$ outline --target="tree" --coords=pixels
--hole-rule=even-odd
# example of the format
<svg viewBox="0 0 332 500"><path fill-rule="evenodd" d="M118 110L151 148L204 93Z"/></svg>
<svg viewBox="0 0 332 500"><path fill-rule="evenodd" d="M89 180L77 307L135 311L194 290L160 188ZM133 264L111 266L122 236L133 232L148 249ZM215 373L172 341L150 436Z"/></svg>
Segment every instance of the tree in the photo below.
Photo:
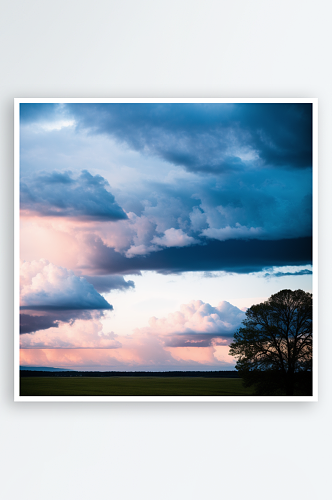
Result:
<svg viewBox="0 0 332 500"><path fill-rule="evenodd" d="M298 394L306 394L311 391L312 349L312 294L299 290L283 290L271 296L266 302L251 306L246 312L246 317L238 331L234 334L234 339L230 346L230 354L237 359L236 367L246 386L255 385L256 394L274 395L279 394L294 395L294 390Z"/></svg>

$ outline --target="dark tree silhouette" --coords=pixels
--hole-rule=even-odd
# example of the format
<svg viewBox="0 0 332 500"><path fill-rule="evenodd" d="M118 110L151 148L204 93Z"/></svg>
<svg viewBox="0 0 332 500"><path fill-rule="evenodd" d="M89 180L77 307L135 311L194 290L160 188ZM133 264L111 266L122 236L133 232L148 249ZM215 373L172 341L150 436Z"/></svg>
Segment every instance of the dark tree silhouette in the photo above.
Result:
<svg viewBox="0 0 332 500"><path fill-rule="evenodd" d="M233 341L230 346L230 354L237 359L236 367L246 386L255 385L256 394L265 395L283 395L306 394L311 393L312 347L312 295L301 290L282 290L269 298L266 302L254 305L246 311L246 319L242 322L243 326L235 333Z"/></svg>

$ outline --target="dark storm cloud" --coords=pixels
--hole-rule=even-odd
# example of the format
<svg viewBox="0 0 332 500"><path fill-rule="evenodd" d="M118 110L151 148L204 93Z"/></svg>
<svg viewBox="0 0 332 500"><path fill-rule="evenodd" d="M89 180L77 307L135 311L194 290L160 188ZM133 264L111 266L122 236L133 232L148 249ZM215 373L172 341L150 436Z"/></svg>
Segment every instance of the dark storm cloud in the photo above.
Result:
<svg viewBox="0 0 332 500"><path fill-rule="evenodd" d="M20 334L24 334L46 329L53 327L58 327L58 318L50 316L33 316L26 314L20 314Z"/></svg>
<svg viewBox="0 0 332 500"><path fill-rule="evenodd" d="M166 248L148 255L128 258L104 245L98 236L88 235L85 240L88 248L86 268L93 269L95 273L102 274L133 274L142 271L154 270L162 274L179 273L189 271L222 271L240 273L257 272L269 267L291 265L306 265L312 263L312 239L308 237L292 239L272 240L229 240L225 241L207 240L205 245Z"/></svg>
<svg viewBox="0 0 332 500"><path fill-rule="evenodd" d="M77 178L73 178L71 171L48 173L44 172L28 179L22 180L21 185L21 208L38 211L41 215L79 217L95 220L104 220L111 221L125 219L127 218L126 214L116 202L114 197L108 189L110 188L109 183L102 176L98 175L93 176L87 170L83 170Z"/></svg>
<svg viewBox="0 0 332 500"><path fill-rule="evenodd" d="M110 135L123 145L121 162L136 171L133 177L121 178L115 200L105 179L85 171L78 177L67 170L28 177L22 181L22 207L47 215L75 217L102 221L125 220L113 225L112 235L107 224L104 237L99 226L97 232L112 250L90 235L93 252L87 251L87 272L100 274L137 272L147 269L165 273L191 270L249 272L274 265L305 264L312 262L307 243L302 249L300 239L312 235L312 176L311 167L311 134L312 104L90 104L66 104L53 110L55 121L61 116L76 124L64 132L72 142L77 138L110 144L110 159L114 146L109 139ZM47 108L31 112L30 120L46 118L52 112ZM22 132L39 137L40 131L24 126ZM110 166L109 179L117 178L117 169ZM112 289L104 280L99 289L106 292ZM170 163L183 166L192 173L173 167ZM126 150L127 146L141 153L137 156ZM62 145L57 132L49 132ZM106 134L103 139L93 134ZM59 159L64 154L60 146ZM155 157L147 160L146 154ZM120 206L127 211L129 219Z"/></svg>
<svg viewBox="0 0 332 500"><path fill-rule="evenodd" d="M132 149L157 156L175 165L180 165L191 171L220 172L243 170L250 165L261 166L265 165L277 167L303 168L312 166L312 104L263 103L253 104L137 104L91 104L67 104L66 109L75 119L79 127L88 128L93 133L106 133L125 143Z"/></svg>
<svg viewBox="0 0 332 500"><path fill-rule="evenodd" d="M91 311L81 310L76 310L60 311L55 312L49 311L45 312L41 315L21 313L20 316L20 334L33 333L40 330L45 330L51 328L57 328L60 321L66 323L73 324L76 319L80 319L87 320L92 319L92 315ZM94 317L97 313L100 318L104 315L102 311L94 312Z"/></svg>
<svg viewBox="0 0 332 500"><path fill-rule="evenodd" d="M115 289L121 290L125 290L131 288L135 288L135 283L130 280L126 281L122 276L113 275L109 276L89 276L85 275L84 278L100 293L107 293Z"/></svg>
<svg viewBox="0 0 332 500"><path fill-rule="evenodd" d="M236 229L237 223L247 229L255 228L261 232L255 236L264 239L276 239L308 236L312 234L312 211L311 174L310 169L299 171L274 171L272 175L267 171L235 173L225 176L221 179L211 177L205 178L197 188L201 212L205 214L210 227L206 228L201 227L204 235L212 238L223 239L226 227ZM242 236L240 228L234 238L251 237L246 231Z"/></svg>

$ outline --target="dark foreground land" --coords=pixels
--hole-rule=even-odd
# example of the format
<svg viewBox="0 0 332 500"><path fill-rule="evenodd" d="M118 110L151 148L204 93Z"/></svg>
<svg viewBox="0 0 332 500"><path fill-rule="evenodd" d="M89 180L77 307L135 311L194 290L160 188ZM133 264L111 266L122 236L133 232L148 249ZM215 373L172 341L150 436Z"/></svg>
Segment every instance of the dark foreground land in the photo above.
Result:
<svg viewBox="0 0 332 500"><path fill-rule="evenodd" d="M31 376L27 374L21 375L20 384L20 396L27 396L248 396L252 395L252 389L244 388L240 378L230 378L230 376L197 375L193 376L173 376L158 374L148 374L134 376L126 374L119 376L87 376L83 373L77 376L52 376L46 375Z"/></svg>

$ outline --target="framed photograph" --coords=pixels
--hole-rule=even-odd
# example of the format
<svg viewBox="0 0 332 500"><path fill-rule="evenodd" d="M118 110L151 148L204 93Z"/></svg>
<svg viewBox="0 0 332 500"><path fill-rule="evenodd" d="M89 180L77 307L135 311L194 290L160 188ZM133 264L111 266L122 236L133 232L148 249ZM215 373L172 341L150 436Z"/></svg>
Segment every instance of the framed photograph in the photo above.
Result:
<svg viewBox="0 0 332 500"><path fill-rule="evenodd" d="M16 98L15 103L15 401L293 401L318 401L317 279L318 275L317 199L318 141L317 99L200 99L53 99Z"/></svg>

